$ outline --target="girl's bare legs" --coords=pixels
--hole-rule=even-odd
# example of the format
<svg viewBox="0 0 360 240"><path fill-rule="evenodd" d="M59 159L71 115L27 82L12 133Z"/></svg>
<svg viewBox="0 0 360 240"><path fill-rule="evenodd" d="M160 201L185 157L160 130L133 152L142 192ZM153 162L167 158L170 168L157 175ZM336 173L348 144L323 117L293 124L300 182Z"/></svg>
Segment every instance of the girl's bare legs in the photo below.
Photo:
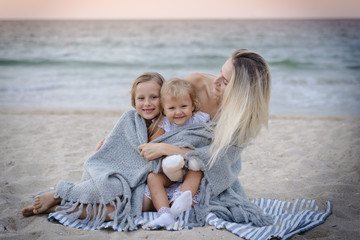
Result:
<svg viewBox="0 0 360 240"><path fill-rule="evenodd" d="M60 198L56 199L54 197L55 195L55 191L51 191L40 195L35 197L32 205L24 208L22 211L23 216L27 217L28 216L40 214L44 213L48 213L48 209L49 210L53 207L60 204L61 200Z"/></svg>
<svg viewBox="0 0 360 240"><path fill-rule="evenodd" d="M162 207L169 207L167 198L167 194L164 187L169 187L172 183L164 174L158 174L150 173L147 180L153 203L157 211ZM196 171L188 170L184 178L181 188L181 192L191 191L193 197L195 196L200 185L203 175L203 171Z"/></svg>
<svg viewBox="0 0 360 240"><path fill-rule="evenodd" d="M61 203L61 198L57 198L57 199L54 198L55 194L55 191L51 191L40 195L34 198L34 200L33 205L31 205L22 209L22 213L24 217L41 214L47 214L53 212L55 212L55 208ZM108 204L107 205L107 213L105 221L109 221L112 220L109 216L115 209L112 205ZM79 217L80 219L84 219L87 217L86 206L88 205L84 205L82 212ZM78 207L76 207L71 213L78 211ZM94 216L94 212L92 211L92 217Z"/></svg>
<svg viewBox="0 0 360 240"><path fill-rule="evenodd" d="M33 204L34 210L33 209L34 214L39 214L44 213L52 207L53 207L60 204L61 203L61 199L59 198L55 199L54 197L55 195L55 191L51 191L40 195L34 198L34 200Z"/></svg>
<svg viewBox="0 0 360 240"><path fill-rule="evenodd" d="M145 196L144 195L143 203L142 212L147 212L156 211L156 210L152 202L152 200Z"/></svg>
<svg viewBox="0 0 360 240"><path fill-rule="evenodd" d="M168 199L167 194L165 188L166 187L170 186L172 183L165 175L161 173L159 174L149 173L147 179L147 181L151 196L152 200L154 206L157 211L161 208L164 207L169 207Z"/></svg>
<svg viewBox="0 0 360 240"><path fill-rule="evenodd" d="M149 173L147 180L153 204L156 209L158 213L158 218L152 221L147 224L148 227L155 227L159 225L169 225L175 223L175 217L171 213L167 195L165 187L169 186L173 183L163 174L159 174Z"/></svg>
<svg viewBox="0 0 360 240"><path fill-rule="evenodd" d="M201 171L196 171L188 170L185 176L184 177L183 183L181 187L181 192L184 192L190 190L192 194L192 196L193 198L196 194L201 182L203 176L203 172Z"/></svg>
<svg viewBox="0 0 360 240"><path fill-rule="evenodd" d="M193 203L192 199L196 194L200 184L203 176L203 172L201 171L196 171L188 170L188 171L184 177L183 183L180 190L180 194L175 200L172 205L171 210L171 212L175 215L177 215L181 213L186 210L193 205Z"/></svg>

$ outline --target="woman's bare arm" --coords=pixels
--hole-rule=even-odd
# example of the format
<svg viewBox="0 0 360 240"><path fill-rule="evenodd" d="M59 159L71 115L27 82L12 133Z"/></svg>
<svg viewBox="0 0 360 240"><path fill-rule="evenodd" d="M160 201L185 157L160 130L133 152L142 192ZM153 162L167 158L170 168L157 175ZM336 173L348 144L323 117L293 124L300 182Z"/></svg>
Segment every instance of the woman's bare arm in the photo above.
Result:
<svg viewBox="0 0 360 240"><path fill-rule="evenodd" d="M102 146L107 138L108 137L104 137L98 144L96 147L95 151L98 151Z"/></svg>

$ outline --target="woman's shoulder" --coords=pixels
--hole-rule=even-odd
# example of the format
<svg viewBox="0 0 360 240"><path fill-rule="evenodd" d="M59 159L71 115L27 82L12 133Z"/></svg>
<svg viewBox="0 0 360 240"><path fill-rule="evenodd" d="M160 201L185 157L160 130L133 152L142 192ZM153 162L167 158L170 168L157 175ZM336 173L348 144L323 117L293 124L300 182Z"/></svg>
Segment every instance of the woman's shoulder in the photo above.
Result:
<svg viewBox="0 0 360 240"><path fill-rule="evenodd" d="M208 85L212 84L213 80L217 77L215 76L210 74L202 73L193 73L186 77L185 80L189 81L196 89L203 89L203 87Z"/></svg>

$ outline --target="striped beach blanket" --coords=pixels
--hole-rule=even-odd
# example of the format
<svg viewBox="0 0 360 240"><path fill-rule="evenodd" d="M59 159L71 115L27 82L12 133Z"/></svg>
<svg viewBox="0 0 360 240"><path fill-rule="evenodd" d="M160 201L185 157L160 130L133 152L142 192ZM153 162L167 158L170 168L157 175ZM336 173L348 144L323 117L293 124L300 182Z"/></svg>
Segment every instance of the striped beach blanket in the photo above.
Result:
<svg viewBox="0 0 360 240"><path fill-rule="evenodd" d="M270 239L289 239L295 235L313 228L323 223L327 217L332 213L332 201L327 201L324 211L320 211L318 206L315 200L297 199L290 202L272 199L259 198L251 201L262 209L264 213L269 215L275 220L272 225L261 227L257 227L250 223L240 223L229 222L217 217L214 213L209 213L206 217L206 223L220 229L226 229L236 235L245 239L263 240ZM193 211L191 210L185 212L180 215L176 223L168 226L158 226L150 229L145 227L147 223L157 217L156 212L143 212L140 217L135 220L136 228L131 230L136 230L140 227L147 230L152 230L162 228L166 230L181 230L185 228L192 229L188 226L189 220ZM126 231L113 222L106 222L99 226L90 228L87 224L80 224L78 220L69 223L65 215L59 212L55 212L48 215L48 221L56 220L64 225L76 228L92 230L111 228L117 231Z"/></svg>

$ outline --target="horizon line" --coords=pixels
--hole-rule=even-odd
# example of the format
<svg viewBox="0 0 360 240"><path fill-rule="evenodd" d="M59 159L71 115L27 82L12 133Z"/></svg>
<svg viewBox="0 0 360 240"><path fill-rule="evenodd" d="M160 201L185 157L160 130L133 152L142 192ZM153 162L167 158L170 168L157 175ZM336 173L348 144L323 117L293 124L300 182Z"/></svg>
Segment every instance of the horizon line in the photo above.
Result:
<svg viewBox="0 0 360 240"><path fill-rule="evenodd" d="M161 20L170 21L197 21L222 20L226 21L233 20L360 20L360 17L271 17L237 18L1 18L0 16L0 21L163 21Z"/></svg>

